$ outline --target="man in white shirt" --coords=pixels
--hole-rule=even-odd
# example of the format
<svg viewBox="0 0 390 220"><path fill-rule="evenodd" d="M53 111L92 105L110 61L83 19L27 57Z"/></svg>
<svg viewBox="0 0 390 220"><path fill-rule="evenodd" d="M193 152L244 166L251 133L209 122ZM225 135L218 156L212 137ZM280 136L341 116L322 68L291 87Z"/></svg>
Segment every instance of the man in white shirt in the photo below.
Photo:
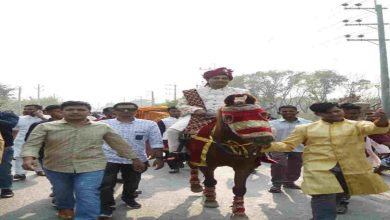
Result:
<svg viewBox="0 0 390 220"><path fill-rule="evenodd" d="M170 127L175 123L176 123L181 113L176 107L168 107L167 110L169 114L169 117L164 118L157 122L159 128L163 139L164 149L165 156L163 157L167 160L169 153L168 141L167 134L166 130ZM167 165L172 169L168 172L172 174L180 172L179 171L179 167L183 165L183 163L179 164L175 163L171 163L168 159Z"/></svg>
<svg viewBox="0 0 390 220"><path fill-rule="evenodd" d="M274 160L279 162L271 165L271 177L272 186L268 192L275 193L281 193L281 186L283 185L284 188L295 189L300 189L300 186L296 185L295 181L299 179L301 173L302 161L302 157L304 146L301 144L291 152L272 152L271 155ZM280 119L270 121L271 126L276 130L275 138L278 142L287 138L297 125L311 123L311 121L296 116L300 113L299 112L296 106L289 105L279 106L278 113L281 115Z"/></svg>
<svg viewBox="0 0 390 220"><path fill-rule="evenodd" d="M23 160L20 156L20 151L21 153L22 146L25 142L25 137L28 130L31 124L45 120L44 115L42 111L42 106L35 104L24 105L23 116L19 116L19 120L17 125L14 129L14 146L15 170L14 181L22 180L26 180L26 171L22 168ZM37 175L41 176L45 175L40 164L39 164L35 170Z"/></svg>
<svg viewBox="0 0 390 220"><path fill-rule="evenodd" d="M227 87L228 83L233 79L232 70L224 67L217 69L208 71L204 73L203 78L208 81L205 86L200 88L183 91L184 97L178 101L177 108L181 111L182 115L175 124L168 128L167 133L168 143L170 152L178 151L177 150L180 144L178 139L183 132L187 134L196 134L200 128L214 120L216 116L218 109L224 105L224 99L228 96L234 94L248 93L247 90L229 87Z"/></svg>
<svg viewBox="0 0 390 220"><path fill-rule="evenodd" d="M139 119L135 118L138 107L135 103L127 102L114 104L114 112L117 118L100 121L109 125L130 145L131 145L138 158L147 166L148 162L145 150L145 142L149 141L150 145L154 152L155 160L153 165L158 169L162 168L164 164L162 154L163 144L160 132L156 122L149 120ZM115 209L114 188L117 182L117 176L119 171L121 171L123 182L122 202L125 202L128 208L135 209L141 208L141 205L135 201L137 189L141 180L141 173L134 169L131 161L127 159L119 157L116 151L105 145L102 146L107 159L106 168L100 189L101 191L101 211L100 218L110 218ZM146 169L142 171L143 173Z"/></svg>

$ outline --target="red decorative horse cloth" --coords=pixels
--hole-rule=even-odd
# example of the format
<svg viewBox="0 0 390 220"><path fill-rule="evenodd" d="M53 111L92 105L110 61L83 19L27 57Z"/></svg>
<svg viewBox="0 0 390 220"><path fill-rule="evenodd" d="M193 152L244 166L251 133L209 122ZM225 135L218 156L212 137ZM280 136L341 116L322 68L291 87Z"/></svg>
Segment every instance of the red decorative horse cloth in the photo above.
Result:
<svg viewBox="0 0 390 220"><path fill-rule="evenodd" d="M189 142L187 148L190 153L190 163L197 166L206 166L206 158L208 151L210 147L213 142L213 140L211 136L216 123L217 122L213 121L200 129L197 135L192 135L192 137Z"/></svg>
<svg viewBox="0 0 390 220"><path fill-rule="evenodd" d="M248 104L247 105L233 106L227 106L222 108L221 111L223 122L228 125L232 132L243 139L254 138L257 144L269 144L273 139L272 130L265 116L266 111L258 105Z"/></svg>
<svg viewBox="0 0 390 220"><path fill-rule="evenodd" d="M200 129L204 126L216 120L214 119L216 118L208 118L203 115L191 115L191 118L189 122L187 127L183 130L184 134L197 134ZM185 98L186 98L188 105L201 107L202 108L206 110L206 108L201 98L196 90L197 89L191 89L189 90L184 90L183 93Z"/></svg>

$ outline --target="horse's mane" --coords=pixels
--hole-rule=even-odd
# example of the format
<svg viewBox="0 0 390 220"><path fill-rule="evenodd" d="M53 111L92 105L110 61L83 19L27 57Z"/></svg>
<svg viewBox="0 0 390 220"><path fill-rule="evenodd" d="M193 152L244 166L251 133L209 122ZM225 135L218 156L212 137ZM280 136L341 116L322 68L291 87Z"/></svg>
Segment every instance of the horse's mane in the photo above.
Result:
<svg viewBox="0 0 390 220"><path fill-rule="evenodd" d="M222 110L221 108L220 108L217 113L216 119L216 123L214 132L213 136L218 138L221 137L222 132L223 128ZM218 141L220 141L219 139Z"/></svg>

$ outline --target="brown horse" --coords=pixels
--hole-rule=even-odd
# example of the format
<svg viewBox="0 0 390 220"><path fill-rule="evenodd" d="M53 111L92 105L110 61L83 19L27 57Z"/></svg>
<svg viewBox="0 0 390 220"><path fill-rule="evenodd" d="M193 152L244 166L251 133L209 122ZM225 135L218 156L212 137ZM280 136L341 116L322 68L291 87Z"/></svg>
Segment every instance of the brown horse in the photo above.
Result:
<svg viewBox="0 0 390 220"><path fill-rule="evenodd" d="M198 135L193 135L187 147L191 155L191 189L194 193L203 191L203 203L204 207L215 208L219 206L216 200L216 195L215 186L218 182L214 177L214 172L217 167L224 166L232 167L234 171L234 185L233 190L234 196L232 208L232 219L247 219L244 206L244 196L246 192L246 181L248 177L262 162L272 162L261 150L262 146L269 144L273 139L271 129L266 118L266 112L255 104L256 100L253 96L246 94L230 95L225 100L225 106L220 110L215 123L204 127L199 131ZM200 181L198 177L198 168L204 175L204 188L200 185ZM200 147L202 152L200 156L204 160L199 163L199 151ZM198 162L194 163L194 157L197 157Z"/></svg>

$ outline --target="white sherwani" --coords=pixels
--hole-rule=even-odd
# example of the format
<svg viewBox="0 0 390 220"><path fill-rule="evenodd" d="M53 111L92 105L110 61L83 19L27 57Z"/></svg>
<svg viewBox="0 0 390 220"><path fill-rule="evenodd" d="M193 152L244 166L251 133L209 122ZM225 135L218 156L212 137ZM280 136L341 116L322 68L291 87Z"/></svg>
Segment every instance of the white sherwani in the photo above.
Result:
<svg viewBox="0 0 390 220"><path fill-rule="evenodd" d="M218 109L224 106L224 101L226 97L233 94L237 94L248 93L248 90L236 88L229 87L225 87L221 89L212 89L208 86L207 86L197 89L197 91L203 102L206 108L207 113L205 114L216 116ZM175 124L174 124L169 128L175 129L179 131L183 131L187 126L190 120L192 114L197 110L203 109L201 107L188 105L187 101L184 97L178 100L177 108L181 111L182 115Z"/></svg>
<svg viewBox="0 0 390 220"><path fill-rule="evenodd" d="M206 108L206 115L215 116L219 109L224 106L224 101L226 97L233 94L237 94L248 93L248 90L236 88L229 87L225 87L221 89L212 89L208 86L196 89ZM174 124L166 131L168 140L169 150L171 152L177 151L179 144L179 137L181 133L187 127L193 113L197 110L202 109L202 107L188 105L187 101L185 97L178 100L177 108L181 111L182 115L175 124Z"/></svg>

